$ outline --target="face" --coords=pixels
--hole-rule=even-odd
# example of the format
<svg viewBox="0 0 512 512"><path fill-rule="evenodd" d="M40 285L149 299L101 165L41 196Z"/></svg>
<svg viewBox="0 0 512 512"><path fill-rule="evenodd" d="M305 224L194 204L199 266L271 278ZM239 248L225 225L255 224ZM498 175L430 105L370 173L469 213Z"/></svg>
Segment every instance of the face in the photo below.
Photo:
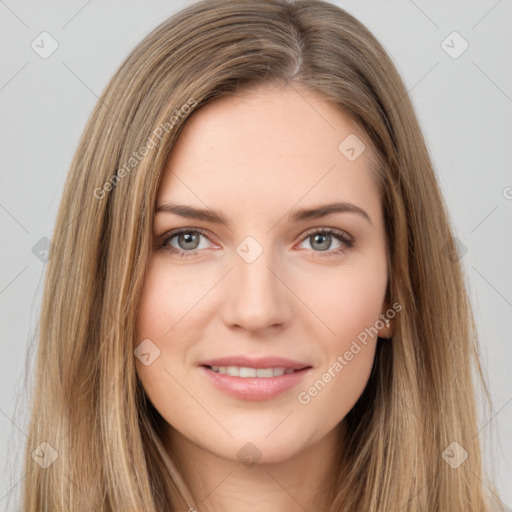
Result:
<svg viewBox="0 0 512 512"><path fill-rule="evenodd" d="M389 337L390 333L379 319L386 311L385 294L387 282L386 239L378 189L368 167L372 156L369 141L349 118L310 90L297 86L280 88L269 86L214 101L191 115L172 151L157 195L154 234L155 246L147 269L137 317L135 346L137 371L149 399L168 424L169 440L181 439L215 455L232 460L240 459L240 451L249 441L257 448L261 462L274 462L290 458L332 434L365 389L374 358L377 336ZM325 205L347 203L343 208L320 211Z"/></svg>

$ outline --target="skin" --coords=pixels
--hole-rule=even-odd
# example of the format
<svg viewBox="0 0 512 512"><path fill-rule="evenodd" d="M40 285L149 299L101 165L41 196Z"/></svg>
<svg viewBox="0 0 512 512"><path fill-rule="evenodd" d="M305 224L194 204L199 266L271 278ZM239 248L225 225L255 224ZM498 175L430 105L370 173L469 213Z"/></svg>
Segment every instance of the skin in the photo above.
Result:
<svg viewBox="0 0 512 512"><path fill-rule="evenodd" d="M186 505L202 510L245 511L320 510L328 504L328 490L336 477L334 451L344 443L344 419L365 388L374 359L377 336L369 337L366 344L307 405L298 401L298 393L311 387L364 330L373 325L390 306L385 301L387 279L385 230L378 188L368 167L373 156L367 136L345 115L314 92L296 84L282 87L269 86L216 100L195 112L187 122L171 154L157 196L156 206L170 202L212 209L229 219L229 227L164 212L156 213L154 226L155 248L150 258L139 307L136 345L148 338L161 352L147 367L136 359L137 371L148 397L168 424L164 444L176 457L198 501ZM258 401L236 399L213 387L196 366L207 359L238 354L252 356L279 355L311 364L311 373L298 386L274 398ZM294 222L287 219L289 211L342 201L352 203L366 211L372 222L353 212L336 213L323 218ZM353 162L338 150L339 143L352 133L365 143L367 149ZM248 235L254 238L264 251L250 264L235 250ZM323 228L342 230L354 241L353 246L335 254L344 244L333 237L315 242L314 235ZM209 237L199 236L199 247L189 245L179 235L169 239L169 231L179 228L204 229ZM256 465L244 465L236 454L250 441L262 456ZM197 254L184 257L157 247L167 239L167 246ZM383 339L392 336L393 320L378 333Z"/></svg>

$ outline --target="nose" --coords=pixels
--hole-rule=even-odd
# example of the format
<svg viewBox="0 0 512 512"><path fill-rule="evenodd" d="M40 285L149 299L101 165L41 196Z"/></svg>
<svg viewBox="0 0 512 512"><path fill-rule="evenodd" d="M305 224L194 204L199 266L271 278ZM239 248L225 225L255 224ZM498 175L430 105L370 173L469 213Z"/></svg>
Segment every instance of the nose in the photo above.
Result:
<svg viewBox="0 0 512 512"><path fill-rule="evenodd" d="M267 330L281 327L288 323L291 317L291 306L290 301L293 294L286 285L282 269L273 258L270 250L265 250L255 261L249 262L235 253L233 260L234 267L227 277L226 282L225 302L222 308L223 319L226 325L232 328L244 329L248 331L262 333Z"/></svg>

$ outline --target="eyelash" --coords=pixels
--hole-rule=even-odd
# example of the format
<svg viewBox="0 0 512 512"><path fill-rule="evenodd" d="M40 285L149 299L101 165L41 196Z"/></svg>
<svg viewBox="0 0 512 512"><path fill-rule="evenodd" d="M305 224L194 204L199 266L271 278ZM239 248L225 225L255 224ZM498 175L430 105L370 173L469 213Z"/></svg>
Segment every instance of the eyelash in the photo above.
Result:
<svg viewBox="0 0 512 512"><path fill-rule="evenodd" d="M316 234L326 234L331 235L336 239L341 242L344 246L334 250L322 251L312 251L315 253L321 253L314 257L331 257L339 254L350 248L354 245L353 241L349 239L343 231L331 228L316 228L307 232L306 232L300 243L301 243ZM157 245L157 249L162 249L170 253L176 255L178 254L182 257L188 257L196 255L199 251L186 251L177 249L171 246L167 245L170 240L181 233L199 233L209 240L208 232L198 228L191 229L189 228L182 228L177 230L167 233L162 236L163 242ZM324 252L326 254L320 254Z"/></svg>

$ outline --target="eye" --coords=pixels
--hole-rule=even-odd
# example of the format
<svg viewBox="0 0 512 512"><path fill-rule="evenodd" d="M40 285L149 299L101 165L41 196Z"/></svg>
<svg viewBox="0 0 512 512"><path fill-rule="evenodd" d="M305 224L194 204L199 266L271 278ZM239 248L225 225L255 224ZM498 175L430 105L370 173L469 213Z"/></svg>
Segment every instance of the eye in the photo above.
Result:
<svg viewBox="0 0 512 512"><path fill-rule="evenodd" d="M345 233L343 231L331 228L324 228L320 229L316 228L315 229L306 233L306 236L301 243L308 241L312 250L316 253L320 252L324 252L327 254L320 254L314 256L316 257L327 257L339 254L352 247L354 243L352 239ZM340 245L337 248L331 249L333 239L337 240Z"/></svg>
<svg viewBox="0 0 512 512"><path fill-rule="evenodd" d="M163 249L172 254L188 257L197 255L199 250L208 249L208 242L202 243L202 238L211 242L206 231L199 229L182 228L171 232L164 235L164 240L155 247ZM352 247L354 243L352 239L343 231L331 228L316 228L307 232L301 243L309 242L312 251L316 253L326 253L314 255L316 257L326 257L335 255L343 252ZM333 239L337 241L339 246L333 249L331 247Z"/></svg>
<svg viewBox="0 0 512 512"><path fill-rule="evenodd" d="M209 239L207 236L205 231L197 229L182 229L170 233L159 246L161 248L173 254L178 254L182 257L192 256L196 254L195 250L200 250L208 248L208 244L201 244L201 238Z"/></svg>

